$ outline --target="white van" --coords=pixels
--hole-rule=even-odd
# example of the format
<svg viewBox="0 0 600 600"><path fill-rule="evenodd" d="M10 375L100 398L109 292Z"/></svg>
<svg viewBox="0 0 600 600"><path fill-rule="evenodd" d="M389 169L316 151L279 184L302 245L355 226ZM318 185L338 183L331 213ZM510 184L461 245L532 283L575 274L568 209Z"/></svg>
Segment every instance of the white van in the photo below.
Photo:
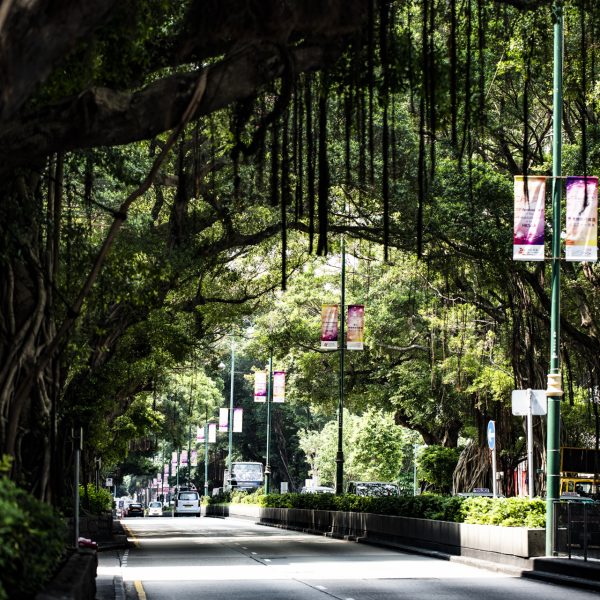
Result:
<svg viewBox="0 0 600 600"><path fill-rule="evenodd" d="M198 492L189 490L191 491L181 491L176 494L173 516L176 517L183 515L193 515L200 517L201 513L200 502L200 498Z"/></svg>

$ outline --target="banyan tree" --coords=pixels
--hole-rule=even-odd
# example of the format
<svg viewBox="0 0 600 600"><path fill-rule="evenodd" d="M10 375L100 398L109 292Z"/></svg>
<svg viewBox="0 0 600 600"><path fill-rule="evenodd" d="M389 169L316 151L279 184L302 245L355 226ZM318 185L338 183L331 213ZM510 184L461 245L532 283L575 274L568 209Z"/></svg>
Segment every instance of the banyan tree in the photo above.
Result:
<svg viewBox="0 0 600 600"><path fill-rule="evenodd" d="M219 297L207 288L225 273L224 264L250 247L270 239L277 249L280 279L267 285L284 289L303 253L328 254L336 233L381 244L384 262L396 251L412 253L446 276L449 285L510 333L515 387L540 387L544 379L549 304L543 266L511 265L501 228L511 228L510 207L502 190L481 192L481 170L490 167L509 181L515 174L546 173L551 117L551 51L552 1L536 0L190 0L186 2L144 0L4 1L0 7L0 451L13 457L12 477L28 483L38 496L50 499L60 495L60 476L70 457L69 432L75 423L93 429L95 420L114 421L138 391L154 389L156 374L150 368L115 377L112 367L129 332L145 323L179 291L178 309L190 311L214 301L240 304L262 292L225 283ZM590 0L566 1L568 71L565 77L565 134L572 146L571 166L584 175L597 166L598 39L600 7ZM567 267L570 288L565 307L564 350L570 380L595 389L600 365L596 266ZM452 171L464 181L453 212L438 208L445 194L439 173ZM492 410L473 400L473 409L481 426ZM147 356L151 342L126 348L136 358ZM209 336L211 324L196 316L197 337ZM454 423L442 438L456 445L461 423ZM146 244L128 254L126 242L135 235ZM289 248L291 235L303 241L302 251ZM399 412L397 422L411 426L411 419ZM142 284L131 266L147 274ZM490 294L492 270L497 288Z"/></svg>

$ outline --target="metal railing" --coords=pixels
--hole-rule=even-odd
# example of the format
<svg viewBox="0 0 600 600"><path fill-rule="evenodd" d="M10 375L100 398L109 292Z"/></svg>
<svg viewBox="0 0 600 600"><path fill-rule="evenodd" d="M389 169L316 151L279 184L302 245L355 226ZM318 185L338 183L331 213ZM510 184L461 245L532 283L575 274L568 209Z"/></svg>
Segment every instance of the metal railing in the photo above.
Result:
<svg viewBox="0 0 600 600"><path fill-rule="evenodd" d="M554 506L553 518L554 536L554 555L565 556L569 558L600 559L600 502L564 501L555 501Z"/></svg>

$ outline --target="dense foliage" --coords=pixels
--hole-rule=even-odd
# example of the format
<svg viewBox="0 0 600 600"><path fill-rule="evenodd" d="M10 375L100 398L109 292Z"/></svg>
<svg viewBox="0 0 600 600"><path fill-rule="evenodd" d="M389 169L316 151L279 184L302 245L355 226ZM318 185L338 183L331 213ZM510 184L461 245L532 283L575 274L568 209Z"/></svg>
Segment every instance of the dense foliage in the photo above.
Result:
<svg viewBox="0 0 600 600"><path fill-rule="evenodd" d="M495 525L509 527L529 527L536 528L545 526L545 501L537 499L532 501L522 498L494 498L444 496L429 494L417 496L389 497L377 497L357 496L350 494L339 496L331 494L270 494L265 496L253 497L249 496L241 500L265 507L360 512L467 523ZM227 498L221 498L214 503L227 502Z"/></svg>
<svg viewBox="0 0 600 600"><path fill-rule="evenodd" d="M96 488L94 484L88 483L86 486L80 485L80 504L83 510L95 515L99 515L112 510L113 498L111 491L109 489L102 487Z"/></svg>
<svg viewBox="0 0 600 600"><path fill-rule="evenodd" d="M549 175L551 132L551 2L496 0L461 3L429 0L333 0L325 4L274 0L82 1L77 12L64 2L52 3L43 14L13 2L0 25L0 182L0 451L14 456L10 476L56 504L71 494L63 474L71 471L73 426L84 426L83 480L91 481L96 460L132 493L149 484L172 453L185 449L196 426L215 418L226 376L217 366L227 362L230 334L253 338L242 344L234 402L245 409L245 431L234 441L234 457L265 462L265 411L252 405L248 375L265 364L270 351L288 374L288 403L273 412L273 460L274 482L287 481L297 490L309 472L331 482L339 354L318 348L320 304L340 301L341 237L348 253L346 302L366 304L365 350L347 355L344 405L365 435L352 437L346 451L346 476L409 480L414 443L453 449L465 443L451 485L460 491L491 484L484 430L489 419L497 421L499 469L505 473L503 493L512 494L514 469L525 456L523 422L510 414L511 389L544 388L548 359L549 281L545 265L511 262L512 176L523 173ZM563 443L591 446L600 434L597 388L600 370L599 279L596 264L565 263L561 311L565 390ZM564 1L565 31L564 173L591 173L600 168L597 71L600 12L596 2ZM210 486L220 485L228 445L222 438L209 451ZM450 462L437 459L428 471L431 484L448 491ZM535 418L536 465L545 460L543 423Z"/></svg>
<svg viewBox="0 0 600 600"><path fill-rule="evenodd" d="M65 551L66 527L63 519L56 515L52 508L36 499L30 494L18 487L5 476L0 476L0 598L4 600L30 597L42 587L57 568Z"/></svg>

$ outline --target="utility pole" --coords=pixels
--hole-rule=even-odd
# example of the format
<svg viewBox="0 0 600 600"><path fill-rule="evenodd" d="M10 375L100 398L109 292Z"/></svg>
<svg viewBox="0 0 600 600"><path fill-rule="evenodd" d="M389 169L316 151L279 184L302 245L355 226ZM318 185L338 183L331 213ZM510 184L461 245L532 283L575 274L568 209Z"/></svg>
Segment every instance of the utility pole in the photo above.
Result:
<svg viewBox="0 0 600 600"><path fill-rule="evenodd" d="M229 422L228 451L227 469L229 474L229 478L231 482L233 476L232 471L232 453L233 431L234 394L234 381L235 359L235 339L232 332L231 345L231 357L230 380L230 392L229 413L228 424Z"/></svg>
<svg viewBox="0 0 600 600"><path fill-rule="evenodd" d="M548 375L547 398L548 402L546 483L547 487L546 514L546 555L551 556L554 551L554 504L559 495L560 443L560 404L563 393L560 370L560 246L561 219L562 127L563 100L562 95L563 51L563 0L555 0L553 6L554 30L553 116L553 147L552 192L553 219L552 228L551 318L550 347L550 371Z"/></svg>
<svg viewBox="0 0 600 600"><path fill-rule="evenodd" d="M267 385L267 429L266 452L265 479L265 494L269 494L271 486L270 446L271 438L271 414L272 392L273 360L273 351L271 347L270 351L269 364L269 371Z"/></svg>
<svg viewBox="0 0 600 600"><path fill-rule="evenodd" d="M340 331L339 390L338 413L338 444L336 458L336 482L335 491L336 495L342 495L344 492L343 475L344 462L343 443L343 418L344 396L344 380L345 342L345 317L344 313L345 309L345 241L342 235L341 246L341 295L340 320L341 324Z"/></svg>

